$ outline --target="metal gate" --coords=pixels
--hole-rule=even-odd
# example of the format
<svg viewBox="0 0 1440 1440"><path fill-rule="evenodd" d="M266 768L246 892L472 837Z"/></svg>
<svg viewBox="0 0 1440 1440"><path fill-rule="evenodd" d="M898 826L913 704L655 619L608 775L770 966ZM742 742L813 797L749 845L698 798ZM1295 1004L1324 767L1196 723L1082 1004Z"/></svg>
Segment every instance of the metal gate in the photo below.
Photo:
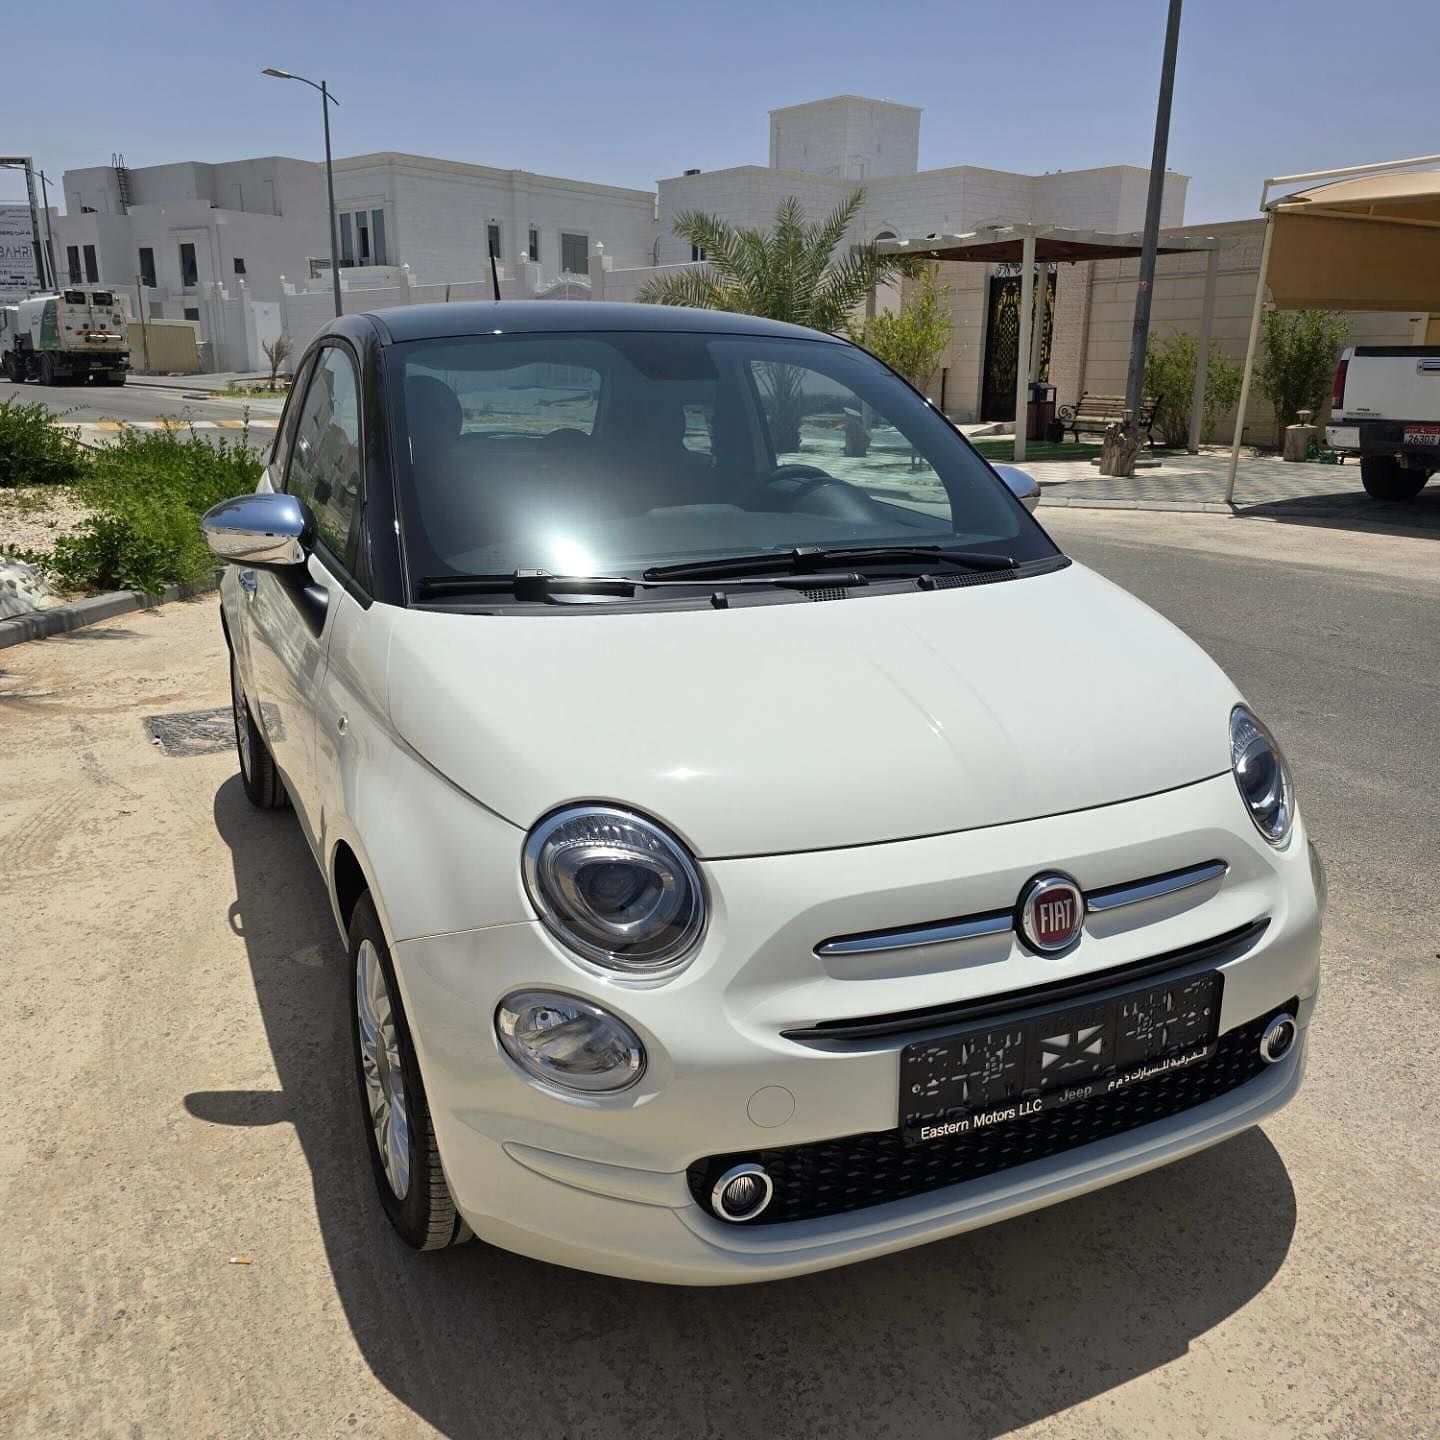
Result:
<svg viewBox="0 0 1440 1440"><path fill-rule="evenodd" d="M1020 275L1001 272L990 277L984 356L980 420L1014 420L1019 343L1021 280ZM1056 278L1053 271L1046 275L1047 300L1041 347L1039 379L1047 379L1052 339Z"/></svg>

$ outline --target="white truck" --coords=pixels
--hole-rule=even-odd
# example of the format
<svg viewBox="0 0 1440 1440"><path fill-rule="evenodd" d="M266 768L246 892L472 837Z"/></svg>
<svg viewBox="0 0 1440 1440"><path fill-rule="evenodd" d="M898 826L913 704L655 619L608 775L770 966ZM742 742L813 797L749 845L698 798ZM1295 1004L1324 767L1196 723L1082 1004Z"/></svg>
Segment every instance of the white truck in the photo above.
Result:
<svg viewBox="0 0 1440 1440"><path fill-rule="evenodd" d="M1440 345L1414 346L1355 346L1343 350L1334 378L1331 418L1326 428L1326 442L1330 449L1359 455L1364 490L1376 498L1392 501L1413 499L1440 467Z"/></svg>
<svg viewBox="0 0 1440 1440"><path fill-rule="evenodd" d="M121 299L108 287L71 286L57 293L34 297L0 309L0 368L14 384L33 379L45 385L73 380L82 382L91 375L110 385L123 385L130 365L125 313Z"/></svg>

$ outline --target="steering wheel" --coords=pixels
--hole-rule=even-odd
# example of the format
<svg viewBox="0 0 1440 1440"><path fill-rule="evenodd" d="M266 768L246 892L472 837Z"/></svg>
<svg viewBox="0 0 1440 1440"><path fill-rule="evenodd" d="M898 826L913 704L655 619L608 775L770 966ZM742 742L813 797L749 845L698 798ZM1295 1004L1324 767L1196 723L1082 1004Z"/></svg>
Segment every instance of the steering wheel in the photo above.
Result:
<svg viewBox="0 0 1440 1440"><path fill-rule="evenodd" d="M835 477L816 466L803 463L788 463L779 465L766 476L762 482L763 488L770 490L779 489L789 500L789 507L792 511L804 497L824 485L835 483ZM792 487L784 482L795 482Z"/></svg>

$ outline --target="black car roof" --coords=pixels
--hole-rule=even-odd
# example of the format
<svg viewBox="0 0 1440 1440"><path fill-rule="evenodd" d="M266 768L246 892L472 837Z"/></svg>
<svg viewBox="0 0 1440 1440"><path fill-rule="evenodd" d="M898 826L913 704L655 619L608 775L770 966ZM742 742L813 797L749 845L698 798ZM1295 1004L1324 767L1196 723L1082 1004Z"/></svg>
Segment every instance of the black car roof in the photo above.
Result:
<svg viewBox="0 0 1440 1440"><path fill-rule="evenodd" d="M840 343L835 337L804 327L742 314L670 306L578 301L536 301L532 300L418 305L365 312L385 343L498 333L641 331L688 332L755 335Z"/></svg>

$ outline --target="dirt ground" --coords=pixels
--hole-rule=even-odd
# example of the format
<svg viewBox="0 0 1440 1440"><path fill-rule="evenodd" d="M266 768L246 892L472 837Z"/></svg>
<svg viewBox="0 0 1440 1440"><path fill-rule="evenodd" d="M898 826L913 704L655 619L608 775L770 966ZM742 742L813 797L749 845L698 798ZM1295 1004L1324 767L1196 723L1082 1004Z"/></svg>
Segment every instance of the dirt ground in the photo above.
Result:
<svg viewBox="0 0 1440 1440"><path fill-rule="evenodd" d="M1015 1432L1056 1437L1429 1436L1440 1430L1436 1004L1434 924L1379 920L1385 896L1338 895L1327 940L1327 971L1307 1087L1294 1105L1260 1129L1168 1169L993 1229L821 1277L721 1292L648 1287L558 1270L479 1247L417 1258L397 1244L373 1200L349 1070L341 947L294 816L250 810L240 788L222 717L200 715L155 744L148 719L216 710L228 704L222 641L213 597L0 652L0 937L10 1006L7 1122L0 1134L0 1433L12 1437L482 1436L487 1437L990 1437ZM1374 798L1321 774L1326 819ZM1362 547L1346 560L1359 584L1382 585ZM1308 537L1296 565L1336 538ZM1290 557L1241 557L1269 573ZM1106 535L1145 533L1108 519Z"/></svg>

